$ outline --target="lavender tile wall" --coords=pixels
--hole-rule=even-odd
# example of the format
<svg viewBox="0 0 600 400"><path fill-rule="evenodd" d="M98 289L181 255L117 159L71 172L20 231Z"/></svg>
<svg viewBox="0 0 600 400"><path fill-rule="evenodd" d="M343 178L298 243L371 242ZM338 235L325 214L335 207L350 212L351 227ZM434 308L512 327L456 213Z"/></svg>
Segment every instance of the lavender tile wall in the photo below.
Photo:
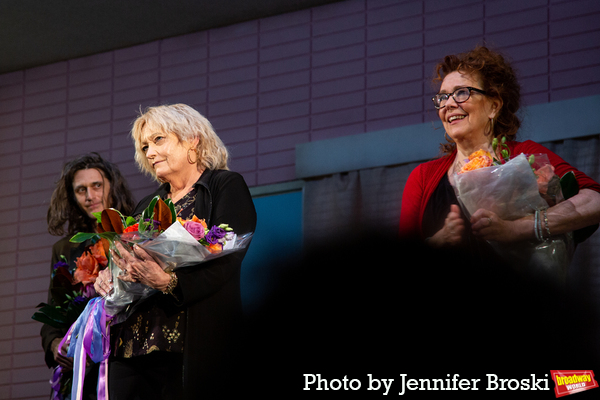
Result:
<svg viewBox="0 0 600 400"><path fill-rule="evenodd" d="M209 118L233 154L232 168L242 173L251 187L294 180L294 146L300 143L431 121L436 118L428 100L433 91L430 80L435 62L448 53L464 51L484 41L505 51L514 61L522 80L525 105L600 94L600 2L593 0L567 1L492 1L472 0L452 1L352 0L173 38L35 68L0 75L0 363L0 398L46 398L48 373L39 347L39 324L29 319L36 305L45 299L51 244L58 239L46 233L45 217L53 183L65 161L93 149L120 165L138 199L156 185L138 172L133 160L133 148L127 133L139 108L164 103L185 102L197 108Z"/></svg>

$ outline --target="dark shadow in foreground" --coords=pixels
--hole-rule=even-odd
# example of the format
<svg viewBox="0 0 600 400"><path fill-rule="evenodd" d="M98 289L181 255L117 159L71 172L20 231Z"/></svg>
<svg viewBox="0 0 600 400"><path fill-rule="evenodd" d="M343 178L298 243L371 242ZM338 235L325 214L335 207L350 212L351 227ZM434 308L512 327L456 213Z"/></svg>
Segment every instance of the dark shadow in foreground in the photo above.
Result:
<svg viewBox="0 0 600 400"><path fill-rule="evenodd" d="M283 267L277 285L261 308L248 319L244 344L237 364L224 367L222 386L215 381L215 390L222 395L228 392L261 394L270 397L293 394L318 394L304 391L306 373L332 378L359 376L363 379L369 374L398 379L399 374L405 373L414 377L432 377L443 378L456 373L468 378L485 378L485 373L506 373L513 378L526 378L535 373L550 376L550 368L598 368L598 322L590 308L583 300L529 277L520 276L508 266L495 262L493 256L483 265L454 250L433 250L420 242L400 241L374 235L366 235L350 241L328 243Z"/></svg>

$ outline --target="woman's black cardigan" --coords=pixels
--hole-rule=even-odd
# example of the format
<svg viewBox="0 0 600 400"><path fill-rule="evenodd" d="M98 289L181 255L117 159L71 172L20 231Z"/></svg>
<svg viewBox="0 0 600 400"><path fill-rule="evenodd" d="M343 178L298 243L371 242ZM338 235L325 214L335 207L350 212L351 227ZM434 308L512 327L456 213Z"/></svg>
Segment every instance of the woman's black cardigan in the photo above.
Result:
<svg viewBox="0 0 600 400"><path fill-rule="evenodd" d="M209 395L219 391L222 384L227 384L227 375L238 354L242 322L242 310L240 290L240 276L241 264L247 249L198 265L186 267L176 271L178 283L173 296L159 293L155 296L164 296L165 300L186 309L187 319L184 348L184 361L183 370L186 399L196 399L203 395ZM205 220L208 227L226 223L238 234L254 232L256 225L256 211L248 188L241 174L225 170L206 170L197 182L197 193L195 205L195 216ZM163 184L153 193L140 201L132 215L138 215L147 207L153 197L157 195L164 199L169 191L169 184Z"/></svg>

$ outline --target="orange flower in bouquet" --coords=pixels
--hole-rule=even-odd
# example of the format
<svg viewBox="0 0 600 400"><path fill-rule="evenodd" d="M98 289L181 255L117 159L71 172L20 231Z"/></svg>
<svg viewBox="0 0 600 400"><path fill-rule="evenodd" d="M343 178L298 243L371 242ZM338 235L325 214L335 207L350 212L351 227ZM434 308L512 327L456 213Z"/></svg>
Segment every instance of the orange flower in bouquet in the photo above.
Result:
<svg viewBox="0 0 600 400"><path fill-rule="evenodd" d="M224 247L224 243L233 239L234 235L233 230L226 224L222 224L218 226L214 226L209 229L204 219L200 219L193 215L191 219L187 220L179 218L178 220L188 233L194 237L198 242L206 247L211 253L216 254L220 253Z"/></svg>
<svg viewBox="0 0 600 400"><path fill-rule="evenodd" d="M80 282L84 285L93 284L98 276L100 270L104 268L108 263L105 253L104 246L101 239L84 252L76 261L76 269L73 274L73 284L80 283Z"/></svg>
<svg viewBox="0 0 600 400"><path fill-rule="evenodd" d="M221 252L223 248L223 245L219 243L214 243L216 244L211 244L207 247L210 252L214 254L217 254Z"/></svg>
<svg viewBox="0 0 600 400"><path fill-rule="evenodd" d="M533 216L534 231L537 242L529 241L508 244L494 241L488 241L493 248L510 264L516 268L544 274L559 283L564 283L573 249L573 237L571 233L553 236L548 229L542 231L542 222L548 208L578 192L578 186L573 173L567 173L561 179L557 176L547 154L519 154L511 159L509 147L503 137L501 142L495 138L492 143L492 158L485 150L472 153L467 163L455 176L453 187L458 200L467 218L480 209L492 211L502 220L512 221L529 215ZM493 155L502 156L497 160Z"/></svg>
<svg viewBox="0 0 600 400"><path fill-rule="evenodd" d="M539 190L542 195L545 195L548 191L548 185L551 180L556 176L554 172L554 168L551 164L547 164L542 167L536 170L535 173L537 179L538 185Z"/></svg>
<svg viewBox="0 0 600 400"><path fill-rule="evenodd" d="M125 251L129 251L128 247L135 243L157 261L163 268L173 270L198 264L247 247L253 234L251 231L238 238L226 223L208 229L205 221L195 218L178 224L174 205L170 199L163 200L156 195L137 219L131 216L124 216L118 211L110 208L94 214L98 221L97 232L91 233L79 232L70 239L71 242L80 243L86 240L100 238L110 240L110 248L116 252L115 242L120 241L126 245ZM112 291L104 297L96 297L88 302L83 312L71 327L60 344L69 343L67 356L75 358L73 373L73 389L77 388L81 394L79 382L83 382L86 370L86 353L94 363L100 363L100 375L106 383L108 356L110 352L110 327L127 319L134 308L158 291L139 282L129 282L117 278L121 273L120 269L112 266L115 262L109 257L109 267L114 285ZM81 265L79 279L95 279L98 273L98 261L94 256L94 251L78 260ZM209 249L209 245L218 249L218 255ZM103 386L99 384L99 397ZM189 225L190 229L186 229L183 224Z"/></svg>
<svg viewBox="0 0 600 400"><path fill-rule="evenodd" d="M478 150L470 155L468 159L469 161L464 165L458 173L459 174L470 171L478 169L492 166L493 162L492 156L489 152L482 150Z"/></svg>
<svg viewBox="0 0 600 400"><path fill-rule="evenodd" d="M124 233L135 232L137 232L139 229L139 223L134 224L124 229Z"/></svg>

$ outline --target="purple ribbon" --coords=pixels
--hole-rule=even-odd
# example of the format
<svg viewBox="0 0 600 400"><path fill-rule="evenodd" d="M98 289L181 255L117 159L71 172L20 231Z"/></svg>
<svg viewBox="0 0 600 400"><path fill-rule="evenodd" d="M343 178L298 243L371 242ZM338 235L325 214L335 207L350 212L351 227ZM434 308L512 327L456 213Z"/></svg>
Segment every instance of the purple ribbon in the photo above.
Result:
<svg viewBox="0 0 600 400"><path fill-rule="evenodd" d="M63 396L60 393L62 373L62 366L58 365L60 366L58 366L54 368L52 377L49 382L53 391L52 396L52 400L63 400Z"/></svg>
<svg viewBox="0 0 600 400"><path fill-rule="evenodd" d="M101 297L97 297L90 300L86 307L75 323L71 326L67 334L62 340L59 348L62 348L63 343L69 343L69 348L66 356L74 357L73 379L71 399L76 400L82 400L87 355L95 363L101 362L97 388L98 400L108 400L107 380L108 366L108 358L110 354L109 328L105 311L105 300Z"/></svg>

